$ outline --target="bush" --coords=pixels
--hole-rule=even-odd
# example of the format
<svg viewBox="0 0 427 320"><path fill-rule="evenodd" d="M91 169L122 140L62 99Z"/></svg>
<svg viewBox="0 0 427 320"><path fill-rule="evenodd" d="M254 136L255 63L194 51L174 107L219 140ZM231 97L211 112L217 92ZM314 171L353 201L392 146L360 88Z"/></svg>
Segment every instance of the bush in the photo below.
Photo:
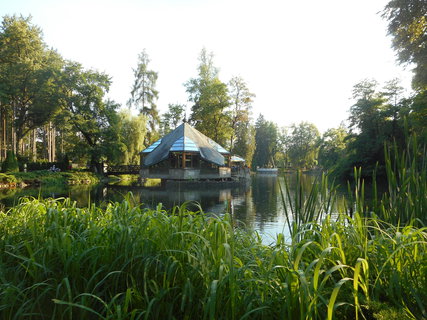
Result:
<svg viewBox="0 0 427 320"><path fill-rule="evenodd" d="M16 156L18 163L19 167L19 171L23 172L25 168L25 164L27 164L30 160L31 159L27 156L18 154Z"/></svg>
<svg viewBox="0 0 427 320"><path fill-rule="evenodd" d="M15 172L19 172L19 165L15 155L12 151L8 151L7 154L6 158L2 165L1 171L5 173Z"/></svg>
<svg viewBox="0 0 427 320"><path fill-rule="evenodd" d="M28 163L27 168L28 171L48 170L52 167L54 166L57 168L61 169L61 171L64 171L65 170L64 166L62 162L49 162L46 160L38 160L40 161L32 162Z"/></svg>
<svg viewBox="0 0 427 320"><path fill-rule="evenodd" d="M67 154L65 154L62 158L58 166L62 171L66 171L71 170L71 162Z"/></svg>
<svg viewBox="0 0 427 320"><path fill-rule="evenodd" d="M11 175L7 175L2 173L0 173L0 183L8 184L12 183L16 183L17 181L15 177Z"/></svg>

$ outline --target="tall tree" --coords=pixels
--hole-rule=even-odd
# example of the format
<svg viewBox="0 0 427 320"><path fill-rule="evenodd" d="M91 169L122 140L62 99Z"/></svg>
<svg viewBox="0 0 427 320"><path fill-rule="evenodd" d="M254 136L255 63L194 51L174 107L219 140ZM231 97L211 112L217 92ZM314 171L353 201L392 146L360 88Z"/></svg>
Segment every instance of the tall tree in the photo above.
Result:
<svg viewBox="0 0 427 320"><path fill-rule="evenodd" d="M393 38L393 47L397 52L399 61L406 64L411 63L415 64L413 84L415 88L423 90L427 89L427 2L424 0L391 0L386 6L383 11L383 16L388 22L388 32Z"/></svg>
<svg viewBox="0 0 427 320"><path fill-rule="evenodd" d="M136 69L133 70L135 79L131 92L131 97L128 102L129 107L134 106L139 109L140 113L146 116L147 120L147 135L146 144L154 142L157 138L157 132L160 121L159 113L156 104L158 97L158 92L156 89L156 85L158 77L158 73L150 69L149 68L150 59L144 48L144 50L139 55Z"/></svg>
<svg viewBox="0 0 427 320"><path fill-rule="evenodd" d="M243 129L247 129L248 125L250 121L250 114L252 106L253 99L255 96L255 94L251 93L248 88L246 82L240 77L233 77L228 84L231 101L231 119L230 124L231 128L230 145L230 150L234 153L234 147L239 127L240 133L240 139L244 138L243 137ZM249 132L248 129L244 131Z"/></svg>
<svg viewBox="0 0 427 320"><path fill-rule="evenodd" d="M362 167L365 175L370 175L374 169L379 165L379 169L383 169L384 159L384 144L396 142L401 145L405 143L404 124L404 118L409 117L416 113L411 112L410 100L404 98L402 94L402 90L397 80L394 79L387 82L385 86L380 91L378 88L378 82L374 80L364 80L358 83L354 87L353 93L354 105L350 107L349 128L349 134L346 138L346 148L345 155L342 160L338 162L338 171L339 175L348 176L352 174L354 167ZM378 172L379 175L385 172Z"/></svg>
<svg viewBox="0 0 427 320"><path fill-rule="evenodd" d="M220 144L226 146L230 138L231 133L229 108L230 104L227 87L224 83L219 80L218 75L218 70L213 63L213 53L208 54L206 49L202 49L199 59L200 63L198 67L199 74L197 78L190 79L185 85L189 97L189 101L193 102L192 111L190 119L197 129Z"/></svg>
<svg viewBox="0 0 427 320"><path fill-rule="evenodd" d="M318 160L319 165L326 169L330 169L337 165L340 159L344 157L345 153L347 132L344 126L342 124L340 127L328 129L322 136L320 143L319 149Z"/></svg>
<svg viewBox="0 0 427 320"><path fill-rule="evenodd" d="M144 148L144 140L146 132L146 120L145 116L141 114L134 117L129 111L122 111L119 113L120 121L120 133L121 139L126 147L124 153L123 151L121 155L118 162L120 164L139 164L140 158L139 154Z"/></svg>
<svg viewBox="0 0 427 320"><path fill-rule="evenodd" d="M57 90L58 79L63 62L61 57L55 51L47 49L41 37L41 29L31 24L31 19L13 16L6 16L3 20L0 32L0 104L2 108L2 120L11 129L3 134L9 136L9 144L15 152L23 152L22 140L29 132L51 120L59 105Z"/></svg>
<svg viewBox="0 0 427 320"><path fill-rule="evenodd" d="M184 119L186 106L181 104L169 104L168 107L168 112L167 112L162 115L161 126L162 130L161 130L163 135L167 134L168 133L178 127L178 126Z"/></svg>
<svg viewBox="0 0 427 320"><path fill-rule="evenodd" d="M232 151L232 153L244 158L248 166L251 166L253 157L255 150L256 146L255 135L255 129L253 125L249 122L241 122L237 124L235 131L235 142Z"/></svg>
<svg viewBox="0 0 427 320"><path fill-rule="evenodd" d="M317 164L318 145L318 141L320 136L319 132L315 125L307 122L302 122L297 125L295 124L291 126L291 133L289 138L287 147L288 153L292 166L296 168L311 168Z"/></svg>
<svg viewBox="0 0 427 320"><path fill-rule="evenodd" d="M277 127L273 122L265 120L264 116L260 114L255 124L255 144L256 146L253 157L252 165L261 167L270 166L275 166L275 157L278 147L278 131Z"/></svg>
<svg viewBox="0 0 427 320"><path fill-rule="evenodd" d="M103 99L110 86L110 78L105 74L90 70L84 70L82 66L78 63L68 62L63 71L62 92L63 99L62 104L63 108L62 112L66 115L68 122L72 125L75 132L81 137L78 141L75 147L75 152L79 152L82 157L89 156L92 169L99 172L102 172L101 162L106 160L113 162L123 151L125 147L120 139L119 130L119 119L116 110L119 106L115 103L110 101L105 102Z"/></svg>

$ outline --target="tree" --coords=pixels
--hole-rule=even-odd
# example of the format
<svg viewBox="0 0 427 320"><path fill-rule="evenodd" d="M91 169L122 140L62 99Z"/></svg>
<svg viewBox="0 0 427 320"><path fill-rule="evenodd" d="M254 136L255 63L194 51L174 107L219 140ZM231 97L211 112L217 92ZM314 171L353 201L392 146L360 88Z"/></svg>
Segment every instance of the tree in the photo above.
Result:
<svg viewBox="0 0 427 320"><path fill-rule="evenodd" d="M149 144L157 140L157 130L160 120L156 104L158 97L158 92L156 89L156 85L158 77L158 73L149 69L150 58L144 49L139 55L138 58L137 68L133 70L135 79L131 93L131 97L128 102L129 107L135 106L139 109L140 113L146 116L147 120L147 135L146 144Z"/></svg>
<svg viewBox="0 0 427 320"><path fill-rule="evenodd" d="M41 29L31 24L31 18L27 18L12 16L6 16L2 23L0 35L0 101L2 116L2 123L5 127L2 133L4 146L6 136L8 136L9 144L15 152L24 153L22 141L29 132L49 122L59 107L59 98L57 94L57 87L58 79L63 62L59 54L52 50L47 50L41 36ZM8 131L5 126L9 127Z"/></svg>
<svg viewBox="0 0 427 320"><path fill-rule="evenodd" d="M427 2L424 0L392 0L385 6L382 17L388 21L388 32L393 38L393 48L397 51L399 62L407 64L412 62L415 66L413 84L416 89L427 89Z"/></svg>
<svg viewBox="0 0 427 320"><path fill-rule="evenodd" d="M2 164L1 168L1 172L7 173L18 172L19 172L19 165L15 155L12 151L9 150L7 153L6 159L5 160Z"/></svg>
<svg viewBox="0 0 427 320"><path fill-rule="evenodd" d="M354 167L362 167L364 171L363 174L370 175L377 166L379 168L378 175L385 174L382 171L384 163L384 145L388 143L396 143L401 146L405 143L404 124L406 116L412 118L411 112L410 101L402 96L403 91L397 79L393 79L385 84L382 90L378 90L378 83L374 80L364 80L356 84L353 91L354 105L350 107L349 128L349 134L345 139L347 146L343 158L338 162L337 169L338 174L348 176L352 174Z"/></svg>
<svg viewBox="0 0 427 320"><path fill-rule="evenodd" d="M328 129L322 136L319 147L318 162L323 168L328 169L332 168L337 165L340 159L344 157L347 144L346 143L347 132L344 126L342 124L340 127Z"/></svg>
<svg viewBox="0 0 427 320"><path fill-rule="evenodd" d="M260 114L256 122L255 127L255 144L256 146L253 157L253 166L265 167L266 166L275 166L275 157L278 147L278 133L277 126L273 122L265 120L264 116Z"/></svg>
<svg viewBox="0 0 427 320"><path fill-rule="evenodd" d="M181 104L169 104L168 107L168 112L164 113L161 120L162 134L164 135L168 133L178 127L178 126L184 119L186 106Z"/></svg>
<svg viewBox="0 0 427 320"><path fill-rule="evenodd" d="M232 151L232 153L244 158L248 166L251 166L256 146L255 135L255 128L251 123L247 122L241 122L237 124L235 131L235 142Z"/></svg>
<svg viewBox="0 0 427 320"><path fill-rule="evenodd" d="M120 133L121 139L125 145L126 149L121 155L118 162L120 164L139 164L140 159L139 154L144 148L144 140L146 132L146 119L144 115L133 116L130 112L126 111L119 112L120 122Z"/></svg>
<svg viewBox="0 0 427 320"><path fill-rule="evenodd" d="M228 110L230 105L227 87L224 83L219 80L217 68L213 64L213 53L208 54L205 48L203 49L199 58L200 63L198 68L199 74L197 78L190 79L185 85L187 93L189 94L189 101L193 102L192 111L190 120L196 128L204 134L220 144L226 146L231 136L230 117Z"/></svg>
<svg viewBox="0 0 427 320"><path fill-rule="evenodd" d="M251 93L247 87L246 82L240 77L233 77L228 84L231 101L231 118L230 125L232 129L230 139L230 150L235 154L234 147L235 142L239 129L240 133L240 139L244 138L243 137L243 132L248 133L247 127L250 120L250 112L252 107L251 105L256 94Z"/></svg>
<svg viewBox="0 0 427 320"><path fill-rule="evenodd" d="M377 91L378 81L365 79L353 86L353 98L357 101L350 109L350 129L353 130L357 129L361 132L365 132L372 131L372 134L378 134L380 129L379 124L380 112L383 108L385 100L383 96Z"/></svg>
<svg viewBox="0 0 427 320"><path fill-rule="evenodd" d="M118 158L125 148L124 144L121 142L119 132L119 118L116 111L119 105L111 101L105 102L103 99L110 86L110 79L106 74L97 72L92 70L84 70L80 64L72 62L68 62L64 69L61 88L63 97L62 110L78 136L74 149L76 155L83 157L89 156L92 169L98 172L102 172L101 162L105 160L113 162Z"/></svg>
<svg viewBox="0 0 427 320"><path fill-rule="evenodd" d="M298 168L311 168L317 164L318 145L318 141L320 136L319 132L315 125L307 122L302 122L297 125L295 124L291 126L291 133L289 137L288 142L287 150L289 158L293 167Z"/></svg>
<svg viewBox="0 0 427 320"><path fill-rule="evenodd" d="M409 101L410 107L410 112L408 116L409 121L412 129L417 135L421 137L422 142L427 145L427 90L423 90L425 91L420 92L416 95Z"/></svg>

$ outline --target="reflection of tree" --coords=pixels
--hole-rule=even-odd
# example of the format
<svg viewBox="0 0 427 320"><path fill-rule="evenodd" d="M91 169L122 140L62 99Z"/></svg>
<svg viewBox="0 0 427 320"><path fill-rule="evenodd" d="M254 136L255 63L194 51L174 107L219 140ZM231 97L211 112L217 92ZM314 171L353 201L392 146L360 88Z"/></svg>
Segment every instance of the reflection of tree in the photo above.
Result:
<svg viewBox="0 0 427 320"><path fill-rule="evenodd" d="M255 205L253 201L252 189L249 183L232 190L233 212L233 217L234 221L237 226L243 226L249 229L254 229L255 213L256 212Z"/></svg>
<svg viewBox="0 0 427 320"><path fill-rule="evenodd" d="M276 221L277 213L277 203L278 195L277 176L271 175L273 176L264 175L266 176L256 175L252 180L252 190L253 200L256 205L256 221L258 228L262 231L266 222L272 222Z"/></svg>

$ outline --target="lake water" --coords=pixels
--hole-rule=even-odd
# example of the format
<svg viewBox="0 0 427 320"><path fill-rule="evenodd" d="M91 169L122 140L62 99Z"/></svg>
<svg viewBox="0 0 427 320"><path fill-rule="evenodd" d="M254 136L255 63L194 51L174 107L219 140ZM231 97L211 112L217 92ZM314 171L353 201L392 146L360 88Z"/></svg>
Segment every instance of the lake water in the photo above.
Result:
<svg viewBox="0 0 427 320"><path fill-rule="evenodd" d="M132 192L136 200L148 207L156 207L160 202L166 210L187 201L192 201L200 204L204 212L221 215L227 212L232 213L234 219L241 222L244 227L256 230L262 235L264 242L269 243L275 238L277 233L283 232L287 235L285 210L280 192L279 183L284 191L285 186L284 179L288 181L291 191L295 189L295 174L286 174L285 176L263 175L255 175L245 184L234 186L221 183L208 184L202 183L195 186L187 186L183 184L176 184L172 186L163 186L145 188L130 186L74 186L60 189L56 188L29 189L19 190L0 190L0 202L3 206L11 207L23 196L56 198L61 197L69 197L77 202L77 206L87 206L89 202L101 203L107 201L121 201L128 192ZM309 190L315 179L314 175L303 175L302 182L303 188Z"/></svg>

